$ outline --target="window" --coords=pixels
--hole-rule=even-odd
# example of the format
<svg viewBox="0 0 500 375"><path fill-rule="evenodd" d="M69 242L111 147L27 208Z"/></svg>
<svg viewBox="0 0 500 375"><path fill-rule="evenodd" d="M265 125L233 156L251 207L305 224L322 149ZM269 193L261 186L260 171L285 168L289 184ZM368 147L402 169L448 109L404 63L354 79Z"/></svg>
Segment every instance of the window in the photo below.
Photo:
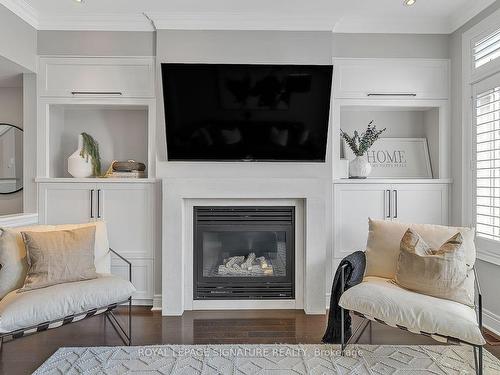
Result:
<svg viewBox="0 0 500 375"><path fill-rule="evenodd" d="M494 60L500 56L500 29L498 29L474 43L473 48L473 53L474 67L478 68Z"/></svg>
<svg viewBox="0 0 500 375"><path fill-rule="evenodd" d="M500 241L500 85L475 94L475 125L474 136L475 140L474 144L475 152L475 194L476 198L475 211L475 220L477 236L487 239L496 241Z"/></svg>

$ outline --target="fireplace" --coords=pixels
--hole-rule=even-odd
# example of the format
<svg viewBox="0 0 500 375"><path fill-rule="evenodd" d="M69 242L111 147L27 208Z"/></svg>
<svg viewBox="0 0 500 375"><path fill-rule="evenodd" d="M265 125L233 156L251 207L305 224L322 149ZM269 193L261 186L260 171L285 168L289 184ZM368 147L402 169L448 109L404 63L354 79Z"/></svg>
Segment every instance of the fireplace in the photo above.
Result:
<svg viewBox="0 0 500 375"><path fill-rule="evenodd" d="M259 207L248 207L244 206L232 207L225 206L220 207L195 206L194 212L193 295L194 300L261 299L295 299L295 244L294 240L295 224L295 208L282 206L276 207L263 206Z"/></svg>

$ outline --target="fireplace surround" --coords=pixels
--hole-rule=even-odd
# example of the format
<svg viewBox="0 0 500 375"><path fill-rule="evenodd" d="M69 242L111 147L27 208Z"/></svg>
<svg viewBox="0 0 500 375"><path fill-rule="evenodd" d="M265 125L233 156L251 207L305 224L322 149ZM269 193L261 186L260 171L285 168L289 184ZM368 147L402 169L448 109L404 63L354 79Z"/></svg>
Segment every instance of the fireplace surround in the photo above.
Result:
<svg viewBox="0 0 500 375"><path fill-rule="evenodd" d="M308 314L324 314L326 310L326 273L331 267L326 256L326 230L329 219L326 215L325 209L328 197L325 183L319 179L305 178L176 178L163 178L162 190L163 198L162 224L163 228L162 247L162 267L156 271L162 274L162 314L168 316L178 316L189 310L250 309L302 309ZM295 206L295 299L223 300L195 300L193 294L193 222L194 206Z"/></svg>
<svg viewBox="0 0 500 375"><path fill-rule="evenodd" d="M196 206L193 210L193 247L193 299L198 300L213 299L217 300L228 299L293 299L295 295L295 244L294 240L295 224L295 208L283 206L276 207L268 206Z"/></svg>

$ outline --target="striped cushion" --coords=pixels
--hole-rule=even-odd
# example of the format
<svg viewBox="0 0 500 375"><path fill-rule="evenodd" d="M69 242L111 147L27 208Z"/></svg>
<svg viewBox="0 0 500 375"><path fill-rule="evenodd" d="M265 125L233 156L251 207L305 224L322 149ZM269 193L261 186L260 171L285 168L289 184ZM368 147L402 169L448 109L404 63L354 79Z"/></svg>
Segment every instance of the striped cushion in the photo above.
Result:
<svg viewBox="0 0 500 375"><path fill-rule="evenodd" d="M80 314L72 315L63 318L55 321L42 323L32 327L27 327L23 329L7 333L1 335L7 339L10 337L13 339L19 338L33 333L45 331L50 329L57 328L64 325L75 322L94 316L107 312L111 311L122 303L115 303L108 306L100 308L95 308ZM127 301L123 301L123 303Z"/></svg>

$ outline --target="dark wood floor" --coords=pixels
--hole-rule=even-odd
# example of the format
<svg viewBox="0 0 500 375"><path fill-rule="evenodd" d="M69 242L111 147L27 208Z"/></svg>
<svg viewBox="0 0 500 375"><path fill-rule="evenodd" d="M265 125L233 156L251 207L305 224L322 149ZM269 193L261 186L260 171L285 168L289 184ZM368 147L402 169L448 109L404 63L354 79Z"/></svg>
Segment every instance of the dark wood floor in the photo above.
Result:
<svg viewBox="0 0 500 375"><path fill-rule="evenodd" d="M133 307L133 345L175 344L246 343L256 344L263 343L320 343L327 322L325 316L309 316L300 311L292 310L226 311L187 312L181 317L162 317L160 313L151 311L143 307ZM5 343L0 354L0 374L30 374L61 346L102 346L123 345L108 321L105 322L103 315ZM372 344L436 344L434 340L375 323L372 329ZM487 346L488 350L500 358L500 346ZM369 343L368 332L358 342Z"/></svg>

